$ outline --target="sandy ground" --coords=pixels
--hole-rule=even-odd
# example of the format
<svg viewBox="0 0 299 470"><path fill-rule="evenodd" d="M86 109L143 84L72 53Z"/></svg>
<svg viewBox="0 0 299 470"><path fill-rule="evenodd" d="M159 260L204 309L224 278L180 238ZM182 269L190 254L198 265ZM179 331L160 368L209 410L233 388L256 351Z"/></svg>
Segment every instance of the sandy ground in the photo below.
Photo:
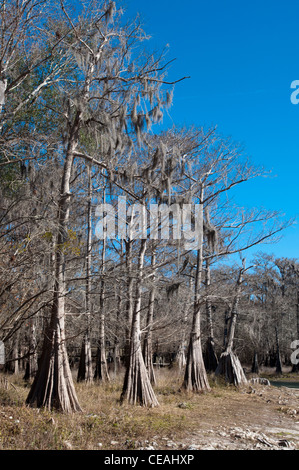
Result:
<svg viewBox="0 0 299 470"><path fill-rule="evenodd" d="M165 448L181 448L193 450L299 450L299 390L283 387L279 388L272 386L252 386L248 387L232 398L228 397L220 406L214 408L212 418L210 411L206 417L202 417L199 429L187 436L180 442L167 442Z"/></svg>

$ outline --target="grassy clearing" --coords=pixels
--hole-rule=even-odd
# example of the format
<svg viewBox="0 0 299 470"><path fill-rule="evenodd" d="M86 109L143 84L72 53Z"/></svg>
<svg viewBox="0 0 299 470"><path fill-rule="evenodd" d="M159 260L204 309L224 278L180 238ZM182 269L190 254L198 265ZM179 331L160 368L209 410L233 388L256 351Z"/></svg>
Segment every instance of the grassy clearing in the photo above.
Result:
<svg viewBox="0 0 299 470"><path fill-rule="evenodd" d="M119 403L122 384L122 377L113 379L111 383L104 385L96 384L90 385L76 384L79 400L84 412L68 416L60 413L30 408L24 405L30 387L22 379L12 376L8 376L8 388L0 387L0 449L18 450L46 450L79 449L83 450L104 449L136 449L142 446L145 441L153 441L183 439L185 435L197 429L202 419L208 418L217 402L222 400L229 395L239 393L234 390L220 385L214 386L211 393L204 395L187 395L178 391L182 381L175 371L161 370L158 374L158 382L155 390L161 407L150 409Z"/></svg>
<svg viewBox="0 0 299 470"><path fill-rule="evenodd" d="M136 449L153 445L158 449L168 449L168 441L177 443L179 447L185 445L190 437L197 439L199 435L205 440L225 428L240 426L246 429L251 425L267 428L278 418L287 421L280 425L284 430L297 418L289 413L297 406L297 395L293 396L294 403L290 403L292 393L290 389L285 391L276 387L255 387L254 392L249 384L241 390L226 384L209 376L209 381L212 389L210 393L202 394L187 394L181 391L182 378L176 370L160 369L157 373L157 384L155 389L160 406L151 409L119 403L124 375L113 378L110 384L75 384L78 396L83 412L71 415L66 415L53 411L33 409L26 406L25 402L30 386L19 377L0 375L0 450L91 450Z"/></svg>

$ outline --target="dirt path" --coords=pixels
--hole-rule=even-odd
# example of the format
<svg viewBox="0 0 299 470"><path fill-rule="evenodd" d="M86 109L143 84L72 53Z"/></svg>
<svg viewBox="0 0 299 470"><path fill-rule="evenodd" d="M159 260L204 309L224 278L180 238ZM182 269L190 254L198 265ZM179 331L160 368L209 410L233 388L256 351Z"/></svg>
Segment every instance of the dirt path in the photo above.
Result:
<svg viewBox="0 0 299 470"><path fill-rule="evenodd" d="M225 400L222 407L215 407L212 420L210 413L201 422L200 429L188 436L178 446L192 450L211 450L215 449L222 450L235 450L239 449L250 450L299 450L299 390L265 386L253 386L231 399Z"/></svg>
<svg viewBox="0 0 299 470"><path fill-rule="evenodd" d="M185 433L184 438L174 435L170 438L163 437L158 441L148 442L141 448L158 450L250 450L299 450L299 390L281 387L253 385L255 386L248 386L241 391L235 393L222 391L218 398L216 394L206 395L202 401L202 406L195 411L192 418L194 431Z"/></svg>

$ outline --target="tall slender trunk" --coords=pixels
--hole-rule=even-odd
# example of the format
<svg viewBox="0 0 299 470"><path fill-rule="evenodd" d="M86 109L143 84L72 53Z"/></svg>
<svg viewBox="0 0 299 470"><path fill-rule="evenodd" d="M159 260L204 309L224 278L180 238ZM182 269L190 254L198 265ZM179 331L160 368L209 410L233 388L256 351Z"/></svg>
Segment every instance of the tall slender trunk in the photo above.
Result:
<svg viewBox="0 0 299 470"><path fill-rule="evenodd" d="M254 353L252 365L251 372L255 374L259 374L259 369L258 356L256 351L254 351Z"/></svg>
<svg viewBox="0 0 299 470"><path fill-rule="evenodd" d="M67 413L76 412L81 410L76 394L69 363L66 346L65 327L65 297L66 293L64 248L67 237L67 226L69 218L69 210L71 194L70 191L70 182L74 152L77 146L80 116L78 112L71 130L71 136L66 154L60 196L58 206L58 231L56 249L54 295L50 322L45 335L42 352L37 373L34 380L26 401L31 406L53 408Z"/></svg>
<svg viewBox="0 0 299 470"><path fill-rule="evenodd" d="M279 338L278 329L276 325L275 329L276 347L276 374L281 375L282 373L282 364L280 351Z"/></svg>
<svg viewBox="0 0 299 470"><path fill-rule="evenodd" d="M15 335L15 337L13 349L14 367L14 374L17 375L19 374L19 369L20 371L19 364L19 356L20 352L19 349L20 343L19 345L20 335L20 330L18 330Z"/></svg>
<svg viewBox="0 0 299 470"><path fill-rule="evenodd" d="M225 349L226 351L231 352L233 348L233 344L235 335L236 324L238 315L238 307L240 300L241 293L242 289L243 277L245 269L245 260L243 260L243 266L240 270L236 285L236 290L233 302L231 309L230 317L230 321L226 340Z"/></svg>
<svg viewBox="0 0 299 470"><path fill-rule="evenodd" d="M192 391L197 392L210 391L210 388L203 359L201 340L201 327L200 322L201 318L200 301L200 290L202 275L203 260L202 251L202 246L197 252L197 262L194 289L194 300L193 317L192 328L189 342L183 387L187 391Z"/></svg>
<svg viewBox="0 0 299 470"><path fill-rule="evenodd" d="M145 364L142 353L141 344L140 313L141 308L143 269L144 265L144 258L146 250L146 240L141 240L140 245L141 243L138 260L138 272L136 284L136 295L133 312L131 333L129 362L126 371L122 394L121 395L121 401L125 400L132 404L138 404L151 407L160 405L154 393Z"/></svg>
<svg viewBox="0 0 299 470"><path fill-rule="evenodd" d="M121 288L122 287L118 286L117 301L116 323L116 328L114 340L114 350L113 354L114 366L114 374L117 375L121 367L120 352L120 330L119 325L120 317L122 310L123 299L122 297Z"/></svg>
<svg viewBox="0 0 299 470"><path fill-rule="evenodd" d="M133 314L133 295L134 279L132 273L132 240L127 240L129 241L125 241L126 253L126 259L127 281L126 308L126 319L125 342L125 349L124 354L125 358L125 366L128 367L130 358L130 349L131 333L131 329Z"/></svg>
<svg viewBox="0 0 299 470"><path fill-rule="evenodd" d="M102 258L102 268L100 286L100 296L99 329L99 335L97 357L97 361L95 374L95 378L103 382L109 382L110 378L108 370L106 355L106 344L105 321L105 278L104 280L105 272L106 250L106 240L104 237L103 241Z"/></svg>
<svg viewBox="0 0 299 470"><path fill-rule="evenodd" d="M230 317L230 313L228 309L226 309L224 313L224 322L223 339L223 343L222 347L224 351L227 343L228 326Z"/></svg>
<svg viewBox="0 0 299 470"><path fill-rule="evenodd" d="M124 303L123 292L124 284L121 279L116 286L116 298L117 304L116 321L116 325L114 341L114 350L113 354L114 364L114 374L117 375L121 368L121 363L120 342L120 338L123 332L121 330L120 323L123 310ZM123 266L124 260L124 240L121 240L120 257L120 266Z"/></svg>
<svg viewBox="0 0 299 470"><path fill-rule="evenodd" d="M223 376L227 382L239 386L248 382L241 364L238 358L233 351L233 347L236 325L238 314L238 307L242 289L243 275L245 271L245 260L243 260L243 266L240 270L236 286L236 292L234 297L230 315L228 332L225 341L225 346L224 351L221 355L219 361L215 374L217 376Z"/></svg>
<svg viewBox="0 0 299 470"><path fill-rule="evenodd" d="M176 359L178 366L179 371L181 371L185 369L187 361L186 360L186 351L188 343L187 342L187 332L186 330L188 322L188 315L190 308L190 300L192 300L194 294L193 293L193 288L194 290L192 279L190 281L190 293L186 302L185 311L184 310L182 329L182 335L179 346Z"/></svg>
<svg viewBox="0 0 299 470"><path fill-rule="evenodd" d="M211 300L209 296L209 288L211 284L211 280L210 263L208 258L206 261L206 310L207 319L208 337L206 345L205 356L205 362L206 370L213 373L216 369L218 364L218 359L215 350L214 334L212 312L212 305Z"/></svg>
<svg viewBox="0 0 299 470"><path fill-rule="evenodd" d="M153 271L154 269L154 274L152 280L153 284L151 290L150 289L149 304L147 318L146 326L146 330L143 347L143 355L145 363L149 376L151 382L154 386L156 384L156 380L153 363L152 333L154 312L156 291L155 282L155 274L156 254L154 249L153 251L151 259L151 264Z"/></svg>
<svg viewBox="0 0 299 470"><path fill-rule="evenodd" d="M87 204L88 208L87 213L87 230L86 253L86 277L85 300L85 307L86 329L82 342L80 359L77 378L78 381L84 381L90 384L93 380L92 365L91 338L91 287L91 267L92 245L92 191L91 168L88 164L88 197Z"/></svg>
<svg viewBox="0 0 299 470"><path fill-rule="evenodd" d="M29 346L28 351L29 355L26 363L25 370L24 380L28 380L32 379L35 375L38 368L37 365L38 365L37 358L37 348L36 325L36 318L32 318L30 321L29 326Z"/></svg>

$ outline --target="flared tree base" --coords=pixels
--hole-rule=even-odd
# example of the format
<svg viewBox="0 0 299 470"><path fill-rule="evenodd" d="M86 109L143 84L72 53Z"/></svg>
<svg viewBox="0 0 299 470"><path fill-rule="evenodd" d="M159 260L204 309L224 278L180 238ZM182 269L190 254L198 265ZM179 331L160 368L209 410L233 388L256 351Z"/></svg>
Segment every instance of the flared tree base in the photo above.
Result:
<svg viewBox="0 0 299 470"><path fill-rule="evenodd" d="M200 344L199 335L195 341L190 342L188 351L186 367L185 372L184 381L182 385L182 389L188 392L196 392L198 393L207 392L211 391L204 363L202 354L202 350Z"/></svg>
<svg viewBox="0 0 299 470"><path fill-rule="evenodd" d="M221 354L218 366L215 372L215 376L221 376L225 378L226 383L233 384L236 386L246 385L247 381L244 371L240 362L237 356L232 352L225 352Z"/></svg>
<svg viewBox="0 0 299 470"><path fill-rule="evenodd" d="M67 353L65 347L62 345L52 348L47 340L40 362L38 370L26 401L27 404L32 407L54 409L66 413L72 413L82 411L79 403L76 394L69 365Z"/></svg>
<svg viewBox="0 0 299 470"><path fill-rule="evenodd" d="M139 405L147 407L155 407L160 405L153 390L140 348L136 348L130 358L130 363L127 369L121 398L121 402L127 401L130 404L135 405Z"/></svg>

